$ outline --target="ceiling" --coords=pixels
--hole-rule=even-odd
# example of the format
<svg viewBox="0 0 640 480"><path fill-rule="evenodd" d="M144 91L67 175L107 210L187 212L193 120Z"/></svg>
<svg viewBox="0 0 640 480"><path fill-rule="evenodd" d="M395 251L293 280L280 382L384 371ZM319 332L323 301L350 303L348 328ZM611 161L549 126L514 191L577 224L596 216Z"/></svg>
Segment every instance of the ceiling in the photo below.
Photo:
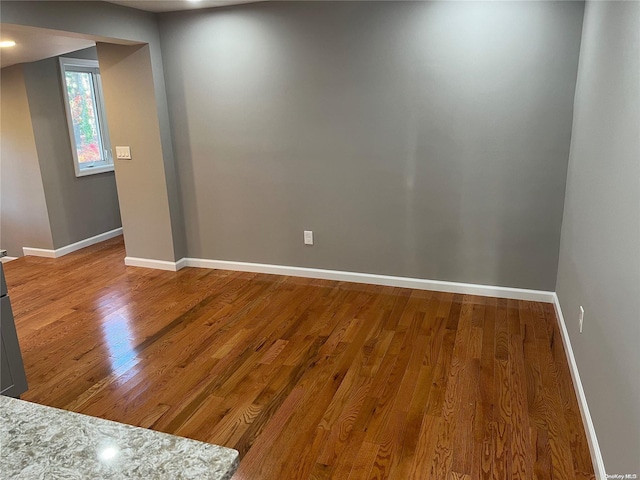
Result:
<svg viewBox="0 0 640 480"><path fill-rule="evenodd" d="M0 49L0 68L22 63L26 63L40 60L87 48L95 45L95 40L106 41L98 37L92 38L84 38L79 34L19 25L0 24L0 40L13 40L17 44L13 47ZM152 12L163 12L218 7L263 1L268 0L201 0L197 1L189 0L108 0L112 3ZM112 43L130 43L122 40L109 39Z"/></svg>
<svg viewBox="0 0 640 480"><path fill-rule="evenodd" d="M254 3L258 1L266 1L264 0L201 0L197 1L189 0L106 0L112 3L147 11L154 12L164 12L195 9L217 7L248 3Z"/></svg>
<svg viewBox="0 0 640 480"><path fill-rule="evenodd" d="M16 46L0 49L0 67L5 67L20 63L31 62L48 58L90 47L95 45L94 41L63 32L39 28L4 24L0 24L0 40L12 40L16 42Z"/></svg>

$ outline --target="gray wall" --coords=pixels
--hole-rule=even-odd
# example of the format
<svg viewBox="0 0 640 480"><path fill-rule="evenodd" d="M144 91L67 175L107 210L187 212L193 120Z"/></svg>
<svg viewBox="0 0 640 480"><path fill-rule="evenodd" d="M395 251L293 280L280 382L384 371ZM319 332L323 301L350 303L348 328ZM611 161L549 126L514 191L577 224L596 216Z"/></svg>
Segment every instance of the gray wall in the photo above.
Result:
<svg viewBox="0 0 640 480"><path fill-rule="evenodd" d="M73 163L72 149L67 124L58 58L55 57L24 65L25 79L34 133L44 188L54 248L59 248L114 229L121 227L120 213L114 173L108 172L76 178ZM64 55L64 56L97 60L96 48L95 47Z"/></svg>
<svg viewBox="0 0 640 480"><path fill-rule="evenodd" d="M575 111L562 234L557 290L608 474L640 473L640 249L640 2L587 2L575 102ZM578 313L581 304L585 311L583 334L578 331Z"/></svg>
<svg viewBox="0 0 640 480"><path fill-rule="evenodd" d="M40 169L27 98L22 64L2 69L0 73L1 84L0 89L0 247L8 251L8 255L17 257L23 255L22 247L53 249L53 244Z"/></svg>
<svg viewBox="0 0 640 480"><path fill-rule="evenodd" d="M119 193L133 185L135 190L125 192L128 199L136 199L136 195L143 197L144 201L129 201L119 204L123 221L127 219L124 231L126 249L129 256L172 261L183 257L185 253L184 230L169 125L162 63L156 18L154 14L103 2L1 1L0 8L3 23L32 26L76 33L97 41L129 44L137 42L148 43L153 75L153 92L157 105L157 116L154 120L160 133L161 154L146 159L145 169L155 172L150 176L154 178L161 177L161 182L149 182L142 178L130 178L123 187L118 184ZM131 135L120 137L112 135L111 140L113 145L126 145L135 140ZM153 236L159 223L168 234L159 239ZM123 120L112 115L107 107L108 124L117 123ZM129 169L124 168L121 177L126 176ZM116 159L116 173L120 164Z"/></svg>
<svg viewBox="0 0 640 480"><path fill-rule="evenodd" d="M289 2L268 2L230 8L163 14L159 20L173 138L181 187L189 256L345 270L548 290L554 291L583 8L579 2ZM314 229L316 246L303 247L302 231Z"/></svg>

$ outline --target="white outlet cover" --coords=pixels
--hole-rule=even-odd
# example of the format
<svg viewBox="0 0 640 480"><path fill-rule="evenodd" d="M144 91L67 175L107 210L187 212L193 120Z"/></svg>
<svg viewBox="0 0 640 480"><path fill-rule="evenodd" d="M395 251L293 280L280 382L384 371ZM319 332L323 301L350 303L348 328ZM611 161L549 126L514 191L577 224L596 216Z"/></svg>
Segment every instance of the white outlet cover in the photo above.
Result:
<svg viewBox="0 0 640 480"><path fill-rule="evenodd" d="M314 244L313 235L313 231L304 231L304 244L307 245L312 245Z"/></svg>
<svg viewBox="0 0 640 480"><path fill-rule="evenodd" d="M583 329L584 314L584 310L582 306L580 306L579 325L579 332L582 333Z"/></svg>

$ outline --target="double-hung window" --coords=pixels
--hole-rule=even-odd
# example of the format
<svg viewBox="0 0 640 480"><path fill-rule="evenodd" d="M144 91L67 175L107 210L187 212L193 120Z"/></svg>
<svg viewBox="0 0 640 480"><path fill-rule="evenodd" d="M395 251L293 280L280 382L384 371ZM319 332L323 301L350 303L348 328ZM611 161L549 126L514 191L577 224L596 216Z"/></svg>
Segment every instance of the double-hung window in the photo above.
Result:
<svg viewBox="0 0 640 480"><path fill-rule="evenodd" d="M90 60L60 57L60 64L66 113L72 149L76 177L114 170L106 118L98 62L94 60Z"/></svg>

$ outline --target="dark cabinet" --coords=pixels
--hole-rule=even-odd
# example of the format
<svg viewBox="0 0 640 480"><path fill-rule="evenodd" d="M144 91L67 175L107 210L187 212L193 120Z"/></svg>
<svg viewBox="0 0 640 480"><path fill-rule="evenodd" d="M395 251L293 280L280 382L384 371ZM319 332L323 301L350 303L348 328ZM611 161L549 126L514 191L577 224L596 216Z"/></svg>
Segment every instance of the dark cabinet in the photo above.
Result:
<svg viewBox="0 0 640 480"><path fill-rule="evenodd" d="M0 394L14 397L18 397L27 390L27 383L20 349L17 336L10 300L7 291L2 264L0 262L0 357Z"/></svg>

